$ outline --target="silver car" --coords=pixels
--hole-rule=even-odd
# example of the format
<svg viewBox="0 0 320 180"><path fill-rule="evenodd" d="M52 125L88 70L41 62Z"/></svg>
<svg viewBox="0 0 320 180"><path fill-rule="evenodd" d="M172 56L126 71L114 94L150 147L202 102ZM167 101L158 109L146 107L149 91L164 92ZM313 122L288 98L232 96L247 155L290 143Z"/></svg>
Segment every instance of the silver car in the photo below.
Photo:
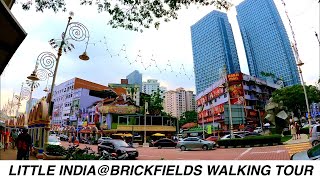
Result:
<svg viewBox="0 0 320 180"><path fill-rule="evenodd" d="M308 150L306 151L301 152L293 154L290 159L293 160L320 160L320 144L316 144L318 145L314 146Z"/></svg>
<svg viewBox="0 0 320 180"><path fill-rule="evenodd" d="M111 140L113 138L107 137L102 137L98 139L98 144L99 144L106 140Z"/></svg>
<svg viewBox="0 0 320 180"><path fill-rule="evenodd" d="M208 141L200 139L197 137L190 137L183 139L184 140L178 142L177 147L178 148L182 149L180 150L182 151L194 149L196 149L200 148L204 150L213 149L215 146L216 145L215 142L211 141Z"/></svg>
<svg viewBox="0 0 320 180"><path fill-rule="evenodd" d="M312 145L313 146L314 146L318 144L319 144L320 140L320 125L316 125L314 126L313 126L311 131L310 142Z"/></svg>

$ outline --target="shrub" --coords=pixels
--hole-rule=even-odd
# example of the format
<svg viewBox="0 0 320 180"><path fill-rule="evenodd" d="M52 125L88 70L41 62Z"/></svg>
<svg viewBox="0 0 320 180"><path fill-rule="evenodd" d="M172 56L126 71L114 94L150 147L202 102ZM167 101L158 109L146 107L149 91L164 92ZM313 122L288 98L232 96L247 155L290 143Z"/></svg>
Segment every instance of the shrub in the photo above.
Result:
<svg viewBox="0 0 320 180"><path fill-rule="evenodd" d="M289 131L283 131L283 134L284 136L291 135L291 132Z"/></svg>
<svg viewBox="0 0 320 180"><path fill-rule="evenodd" d="M54 156L62 156L66 154L66 151L64 147L57 145L48 145L46 149L46 154Z"/></svg>
<svg viewBox="0 0 320 180"><path fill-rule="evenodd" d="M249 145L250 146L267 144L271 145L275 143L277 144L281 143L281 135L275 134L277 135L261 136L251 136L240 139L230 139L218 140L217 142L219 146L226 146L224 147L233 146L233 147L240 146L245 146Z"/></svg>

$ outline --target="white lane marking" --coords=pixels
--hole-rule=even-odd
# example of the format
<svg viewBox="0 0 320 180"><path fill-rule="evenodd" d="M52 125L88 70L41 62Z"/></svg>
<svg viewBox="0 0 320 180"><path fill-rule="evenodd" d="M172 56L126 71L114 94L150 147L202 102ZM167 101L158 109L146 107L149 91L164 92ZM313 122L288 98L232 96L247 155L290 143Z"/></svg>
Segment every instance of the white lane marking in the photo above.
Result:
<svg viewBox="0 0 320 180"><path fill-rule="evenodd" d="M248 148L247 150L242 153L236 158L233 160L239 160L240 158L251 150L252 150L252 148Z"/></svg>
<svg viewBox="0 0 320 180"><path fill-rule="evenodd" d="M253 152L250 154L260 154L273 153L279 153L286 152L286 150L278 150L276 151L262 152Z"/></svg>

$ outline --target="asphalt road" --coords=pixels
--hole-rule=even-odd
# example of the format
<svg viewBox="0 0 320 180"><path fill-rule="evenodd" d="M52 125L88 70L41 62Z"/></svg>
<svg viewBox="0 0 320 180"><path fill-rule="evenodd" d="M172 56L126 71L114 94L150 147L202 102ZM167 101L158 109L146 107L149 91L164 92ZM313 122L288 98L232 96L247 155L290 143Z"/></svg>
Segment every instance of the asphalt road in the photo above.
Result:
<svg viewBox="0 0 320 180"><path fill-rule="evenodd" d="M289 160L290 158L289 149L283 145L277 146L254 147L246 148L217 148L213 150L203 151L204 150L181 151L180 149L170 148L166 148L160 149L152 147L146 148L141 147L137 148L139 155L138 160L158 160L162 159L167 160ZM91 147L93 150L97 152L97 145L80 144L80 148L87 146ZM64 147L68 147L69 143L65 142L61 142ZM304 148L299 151L305 150Z"/></svg>

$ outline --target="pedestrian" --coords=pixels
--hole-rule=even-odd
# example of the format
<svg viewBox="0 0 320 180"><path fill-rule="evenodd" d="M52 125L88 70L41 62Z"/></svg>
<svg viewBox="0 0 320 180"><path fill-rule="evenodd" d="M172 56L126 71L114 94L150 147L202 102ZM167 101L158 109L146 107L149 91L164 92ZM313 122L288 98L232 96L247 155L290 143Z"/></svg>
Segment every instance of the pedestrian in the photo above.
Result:
<svg viewBox="0 0 320 180"><path fill-rule="evenodd" d="M21 159L28 160L29 160L29 154L32 148L32 144L31 137L28 133L28 131L27 129L23 129L22 133L17 137L17 150L18 148L17 156L17 160L23 160Z"/></svg>
<svg viewBox="0 0 320 180"><path fill-rule="evenodd" d="M301 131L301 128L299 124L299 123L296 122L295 125L296 123L296 133L297 139L300 139L301 138L300 133L301 135L300 129Z"/></svg>
<svg viewBox="0 0 320 180"><path fill-rule="evenodd" d="M295 141L296 139L296 126L295 128L294 124L291 124L290 128L292 137Z"/></svg>
<svg viewBox="0 0 320 180"><path fill-rule="evenodd" d="M18 135L18 133L16 129L13 129L11 134L12 138L12 147L14 150L16 146L16 142Z"/></svg>
<svg viewBox="0 0 320 180"><path fill-rule="evenodd" d="M10 136L9 138L10 134L8 129L7 128L3 135L4 137L4 151L8 149L9 142L10 140Z"/></svg>

